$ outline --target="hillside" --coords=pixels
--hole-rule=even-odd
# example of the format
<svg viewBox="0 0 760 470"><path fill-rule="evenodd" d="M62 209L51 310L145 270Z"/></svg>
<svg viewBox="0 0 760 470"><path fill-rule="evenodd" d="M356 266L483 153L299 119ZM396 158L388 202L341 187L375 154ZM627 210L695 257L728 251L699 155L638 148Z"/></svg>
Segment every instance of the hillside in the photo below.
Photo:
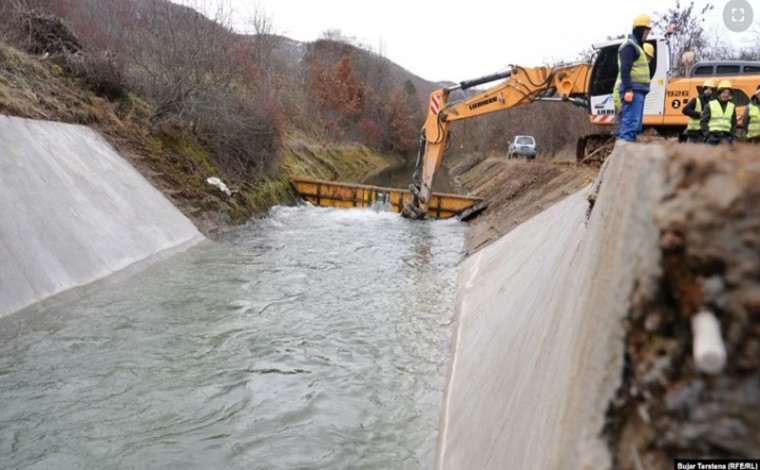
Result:
<svg viewBox="0 0 760 470"><path fill-rule="evenodd" d="M83 0L51 1L29 1L30 8L0 4L0 114L83 124L97 129L145 176L164 193L207 235L212 235L266 211L271 205L294 200L288 176L299 174L335 180L356 181L389 165L396 165L416 150L417 126L422 120L422 96L436 86L376 54L344 42L327 40L304 43L273 35L242 36L190 9L166 1L146 2L141 0L89 2ZM233 191L229 197L206 180L218 176Z"/></svg>
<svg viewBox="0 0 760 470"><path fill-rule="evenodd" d="M563 199L589 185L598 174L598 168L585 165L578 165L573 162L559 162L543 159L531 162L523 160L509 160L504 153L474 154L459 160L450 170L455 182L474 195L481 197L488 201L488 209L476 221L466 241L465 251L468 256L474 254L510 232L531 218L546 210Z"/></svg>

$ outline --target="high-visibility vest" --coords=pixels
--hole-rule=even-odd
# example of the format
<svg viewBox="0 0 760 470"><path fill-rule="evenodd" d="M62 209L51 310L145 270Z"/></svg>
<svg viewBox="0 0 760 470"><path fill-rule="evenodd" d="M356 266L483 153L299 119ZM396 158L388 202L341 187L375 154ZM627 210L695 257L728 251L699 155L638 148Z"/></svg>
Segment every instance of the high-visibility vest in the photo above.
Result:
<svg viewBox="0 0 760 470"><path fill-rule="evenodd" d="M689 117L687 128L687 130L692 131L700 131L700 119L698 118ZM702 102L699 96L696 99L695 111L701 114L702 110Z"/></svg>
<svg viewBox="0 0 760 470"><path fill-rule="evenodd" d="M646 54L642 47L635 41L629 37L626 41L622 43L618 50L618 78L622 81L620 72L621 68L620 51L629 43L639 51L639 56L632 65L631 72L631 81L636 83L649 84L650 82L650 72L649 65Z"/></svg>
<svg viewBox="0 0 760 470"><path fill-rule="evenodd" d="M614 85L613 93L612 97L616 112L620 112L622 108L622 101L620 95L619 86L621 82L620 76L619 74L617 79Z"/></svg>
<svg viewBox="0 0 760 470"><path fill-rule="evenodd" d="M735 106L732 102L728 101L724 112L721 106L719 100L717 99L711 101L709 105L711 114L709 125L709 132L722 132L731 133L731 128L732 116L735 110Z"/></svg>
<svg viewBox="0 0 760 470"><path fill-rule="evenodd" d="M748 104L749 114L750 119L749 124L747 131L747 138L751 138L760 137L760 104L755 104L752 103Z"/></svg>

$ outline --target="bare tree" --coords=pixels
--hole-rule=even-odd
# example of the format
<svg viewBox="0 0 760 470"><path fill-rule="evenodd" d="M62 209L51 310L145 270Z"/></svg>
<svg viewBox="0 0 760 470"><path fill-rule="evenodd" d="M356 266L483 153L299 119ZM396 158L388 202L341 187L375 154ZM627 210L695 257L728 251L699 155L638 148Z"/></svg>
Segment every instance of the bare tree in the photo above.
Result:
<svg viewBox="0 0 760 470"><path fill-rule="evenodd" d="M273 56L278 42L273 21L271 17L267 15L263 9L256 7L252 16L247 20L247 24L253 29L253 36L251 37L252 49L252 60L259 72L261 80L270 86L272 77L274 76L273 71L274 63Z"/></svg>
<svg viewBox="0 0 760 470"><path fill-rule="evenodd" d="M655 13L654 26L662 29L673 28L673 33L670 38L671 50L671 64L681 64L681 58L686 51L692 51L699 60L708 46L708 39L704 27L705 16L707 12L713 10L714 5L707 3L701 10L695 11L693 0L687 5L681 5L681 1L677 0L675 6L664 12ZM685 70L679 65L676 70L680 76L685 75Z"/></svg>
<svg viewBox="0 0 760 470"><path fill-rule="evenodd" d="M133 78L137 87L142 89L157 100L158 114L171 114L183 119L196 115L206 104L202 97L206 90L229 90L238 72L234 58L234 39L228 28L230 19L223 10L218 10L213 22L193 8L179 9L160 0L150 0L138 11L134 21L129 25L123 42L127 45L127 52L136 69Z"/></svg>

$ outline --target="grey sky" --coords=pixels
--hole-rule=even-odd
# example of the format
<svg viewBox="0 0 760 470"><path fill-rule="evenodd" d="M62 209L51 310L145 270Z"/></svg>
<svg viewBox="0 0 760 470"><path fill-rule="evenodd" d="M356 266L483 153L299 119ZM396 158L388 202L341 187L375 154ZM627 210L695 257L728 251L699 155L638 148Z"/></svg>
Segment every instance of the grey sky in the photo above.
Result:
<svg viewBox="0 0 760 470"><path fill-rule="evenodd" d="M385 0L373 2L338 0L173 0L212 11L220 2L232 13L238 30L244 30L247 21L257 11L271 19L274 32L300 41L313 41L329 29L339 30L343 36L354 38L415 74L432 81L447 80L458 81L477 77L502 70L511 64L534 66L559 60L574 60L580 51L611 36L629 33L631 20L636 14L664 11L676 4L674 0L640 0L634 1L596 0L565 1L553 0L532 0L521 2L502 0ZM723 10L729 0L711 1L715 8L705 17L705 25L720 35L722 39L736 46L753 40L760 35L756 32L734 33L723 24ZM756 25L760 19L760 0L741 0L749 2L753 9ZM694 2L699 8L707 2L699 0Z"/></svg>

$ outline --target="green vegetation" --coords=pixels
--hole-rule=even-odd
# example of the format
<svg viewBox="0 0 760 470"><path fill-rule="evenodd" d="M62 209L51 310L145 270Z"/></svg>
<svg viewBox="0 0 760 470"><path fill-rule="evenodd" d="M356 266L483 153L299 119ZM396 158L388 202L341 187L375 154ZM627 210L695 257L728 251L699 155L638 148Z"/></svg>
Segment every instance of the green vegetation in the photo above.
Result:
<svg viewBox="0 0 760 470"><path fill-rule="evenodd" d="M399 157L389 157L357 143L351 143L328 146L301 133L296 133L286 136L283 152L283 167L288 174L295 176L308 176L327 180L338 181L355 182L363 179L367 176L389 166L400 164L404 160Z"/></svg>
<svg viewBox="0 0 760 470"><path fill-rule="evenodd" d="M148 6L138 0L103 0L95 3L78 0L26 0L0 5L0 114L89 125L104 135L109 142L207 234L241 223L267 211L272 205L293 202L295 197L290 179L295 174L349 182L398 163L416 131L410 123L421 120L421 109L414 109L416 87L408 83L369 83L367 69L388 62L345 43L326 41L310 46L302 72L276 53L282 45L265 31L250 37L237 36L219 17L214 22L185 7L159 0ZM306 74L324 87L322 96L310 95L294 78ZM233 192L230 197L206 181L211 176L220 178ZM405 90L404 99L382 103L393 89Z"/></svg>
<svg viewBox="0 0 760 470"><path fill-rule="evenodd" d="M182 155L189 157L196 163L200 165L207 172L209 176L216 174L216 170L209 155L204 149L197 147L186 141L182 140L176 140L167 136L162 136L161 141L164 148L175 154Z"/></svg>

